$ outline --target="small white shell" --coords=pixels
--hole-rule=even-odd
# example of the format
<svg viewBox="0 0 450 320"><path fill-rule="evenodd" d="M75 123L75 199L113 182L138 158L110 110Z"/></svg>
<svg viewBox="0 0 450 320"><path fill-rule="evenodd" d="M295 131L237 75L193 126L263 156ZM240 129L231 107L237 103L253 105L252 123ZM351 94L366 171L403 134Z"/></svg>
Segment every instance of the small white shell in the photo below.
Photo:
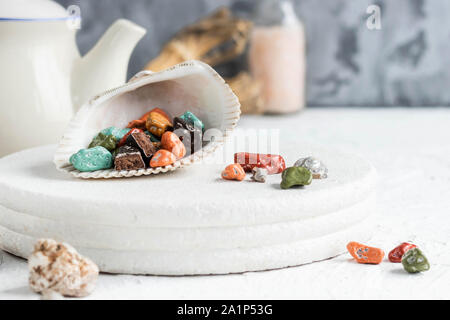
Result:
<svg viewBox="0 0 450 320"><path fill-rule="evenodd" d="M98 266L89 259L80 255L73 247L66 243L61 243L51 239L40 239L35 243L33 253L28 257L29 277L29 284L32 290L39 293L43 292L45 300L53 295L48 290L54 291L64 296L77 297L84 297L92 293L95 289L99 271Z"/></svg>
<svg viewBox="0 0 450 320"><path fill-rule="evenodd" d="M199 61L188 61L159 72L141 72L134 77L125 85L108 91L95 97L80 109L70 123L58 147L54 157L54 162L58 170L66 172L78 178L117 178L156 174L175 170L180 167L195 163L214 152L224 141L237 124L240 117L240 105L239 100L222 78L208 65ZM88 146L94 136L103 129L112 126L123 128L131 121L137 119L154 107L158 107L164 110L172 117L181 115L188 110L197 115L205 125L205 130L213 128L220 130L223 137L208 143L199 151L188 157L179 160L170 166L129 171L117 171L112 169L89 172L81 172L77 170L70 164L69 159L71 155Z"/></svg>

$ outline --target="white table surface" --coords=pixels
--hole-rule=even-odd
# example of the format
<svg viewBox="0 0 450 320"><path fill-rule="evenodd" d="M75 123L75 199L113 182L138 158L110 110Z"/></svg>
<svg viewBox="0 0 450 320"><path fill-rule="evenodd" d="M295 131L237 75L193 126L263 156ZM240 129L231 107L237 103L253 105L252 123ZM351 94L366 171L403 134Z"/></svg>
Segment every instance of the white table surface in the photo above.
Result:
<svg viewBox="0 0 450 320"><path fill-rule="evenodd" d="M287 269L220 276L168 277L117 275L100 274L97 288L89 299L330 299L450 299L450 109L365 109L353 108L325 109L310 109L298 115L264 117L244 116L239 125L240 129L281 128L281 137L287 128L297 128L297 138L359 154L372 162L377 169L380 177L378 188L378 224L373 226L378 231L370 244L384 249L386 253L402 241L411 241L419 245L431 263L431 270L422 274L407 274L400 264L389 263L386 259L381 265L360 265L351 260L348 254L329 260ZM38 295L29 290L27 280L28 274L26 261L0 251L0 299L40 299Z"/></svg>

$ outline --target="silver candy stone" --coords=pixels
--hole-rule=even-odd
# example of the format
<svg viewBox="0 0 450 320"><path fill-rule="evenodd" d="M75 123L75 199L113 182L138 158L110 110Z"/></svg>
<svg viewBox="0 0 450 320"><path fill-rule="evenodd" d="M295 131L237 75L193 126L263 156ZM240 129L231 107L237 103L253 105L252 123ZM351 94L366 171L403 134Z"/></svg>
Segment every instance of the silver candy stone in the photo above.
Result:
<svg viewBox="0 0 450 320"><path fill-rule="evenodd" d="M252 180L256 181L257 182L265 183L268 173L267 169L263 168L254 167L252 170Z"/></svg>
<svg viewBox="0 0 450 320"><path fill-rule="evenodd" d="M317 159L313 157L305 157L307 158L302 158L295 162L294 166L297 167L303 167L311 171L312 175L314 179L323 179L327 178L328 174L328 170L324 163Z"/></svg>

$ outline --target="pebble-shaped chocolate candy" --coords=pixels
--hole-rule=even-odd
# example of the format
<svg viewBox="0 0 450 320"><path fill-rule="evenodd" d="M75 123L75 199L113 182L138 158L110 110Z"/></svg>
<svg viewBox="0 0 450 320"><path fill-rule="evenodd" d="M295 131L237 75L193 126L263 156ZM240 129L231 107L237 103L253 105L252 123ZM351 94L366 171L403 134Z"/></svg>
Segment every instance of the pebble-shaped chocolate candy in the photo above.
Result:
<svg viewBox="0 0 450 320"><path fill-rule="evenodd" d="M113 126L102 130L101 133L108 136L108 135L112 135L116 138L117 142L121 140L131 129L127 128L123 129L121 129Z"/></svg>
<svg viewBox="0 0 450 320"><path fill-rule="evenodd" d="M172 129L172 125L168 119L163 115L159 112L155 111L149 113L146 122L146 127L148 131L154 135L159 138L167 131L169 131Z"/></svg>
<svg viewBox="0 0 450 320"><path fill-rule="evenodd" d="M191 112L190 111L186 111L183 115L179 117L187 123L188 123L195 127L200 128L203 132L204 130L204 125L202 121L198 118Z"/></svg>
<svg viewBox="0 0 450 320"><path fill-rule="evenodd" d="M383 250L379 248L373 247L368 246L354 241L352 241L347 244L347 250L358 263L367 264L377 264L381 263L385 255Z"/></svg>
<svg viewBox="0 0 450 320"><path fill-rule="evenodd" d="M282 173L282 181L280 185L282 189L288 189L294 186L302 186L311 184L312 180L312 176L311 172L307 169L302 167L292 167L285 169Z"/></svg>
<svg viewBox="0 0 450 320"><path fill-rule="evenodd" d="M184 145L176 134L172 132L165 132L162 137L161 140L161 148L169 151L176 156L177 160L183 158L186 154L186 149Z"/></svg>
<svg viewBox="0 0 450 320"><path fill-rule="evenodd" d="M172 164L176 161L176 157L169 151L161 149L157 151L152 159L151 158L150 165L153 169L154 168L167 166Z"/></svg>
<svg viewBox="0 0 450 320"><path fill-rule="evenodd" d="M408 250L404 255L403 253L402 259L401 261L404 268L408 273L415 273L427 271L430 269L430 265L427 259L420 249L416 248L415 248Z"/></svg>
<svg viewBox="0 0 450 320"><path fill-rule="evenodd" d="M202 148L202 136L203 136L201 128L195 126L178 117L175 117L173 123L174 121L174 132L180 139L183 143L186 148L186 156L194 153Z"/></svg>
<svg viewBox="0 0 450 320"><path fill-rule="evenodd" d="M101 132L92 140L93 141L89 144L88 148L93 148L99 146L103 147L110 151L114 151L116 148L117 143L116 138L112 135L106 135Z"/></svg>
<svg viewBox="0 0 450 320"><path fill-rule="evenodd" d="M111 168L113 164L112 158L111 154L106 148L99 146L93 148L87 149L83 149L78 152L70 157L70 163L78 170L84 172L89 172Z"/></svg>
<svg viewBox="0 0 450 320"><path fill-rule="evenodd" d="M328 170L324 163L321 161L313 157L305 157L307 158L302 158L296 161L294 165L294 167L303 167L311 171L314 180L315 179L323 179L327 178L328 174Z"/></svg>
<svg viewBox="0 0 450 320"><path fill-rule="evenodd" d="M265 168L269 175L282 173L286 168L285 161L282 156L278 155L268 154L260 154L244 152L234 153L234 162L240 164L246 172L251 172L254 167Z"/></svg>
<svg viewBox="0 0 450 320"><path fill-rule="evenodd" d="M390 262L396 263L400 263L402 259L402 257L408 250L418 247L412 243L404 242L389 252L388 257Z"/></svg>
<svg viewBox="0 0 450 320"><path fill-rule="evenodd" d="M233 180L242 181L244 180L246 175L245 172L241 166L241 165L235 163L229 165L223 170L221 175L223 179L228 180Z"/></svg>

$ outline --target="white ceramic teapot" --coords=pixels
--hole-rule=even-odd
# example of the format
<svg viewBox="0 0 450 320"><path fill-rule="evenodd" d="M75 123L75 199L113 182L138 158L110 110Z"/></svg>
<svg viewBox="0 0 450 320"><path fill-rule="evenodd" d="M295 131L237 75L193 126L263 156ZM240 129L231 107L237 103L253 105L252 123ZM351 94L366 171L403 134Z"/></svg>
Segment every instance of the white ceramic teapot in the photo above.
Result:
<svg viewBox="0 0 450 320"><path fill-rule="evenodd" d="M50 0L0 0L0 136L2 140L0 147L0 156L29 147L57 142L75 111L91 97L108 89L116 87L125 82L129 58L137 42L142 38L146 31L132 22L125 20L117 20L89 53L81 57L75 41L77 18L71 15L60 5Z"/></svg>

